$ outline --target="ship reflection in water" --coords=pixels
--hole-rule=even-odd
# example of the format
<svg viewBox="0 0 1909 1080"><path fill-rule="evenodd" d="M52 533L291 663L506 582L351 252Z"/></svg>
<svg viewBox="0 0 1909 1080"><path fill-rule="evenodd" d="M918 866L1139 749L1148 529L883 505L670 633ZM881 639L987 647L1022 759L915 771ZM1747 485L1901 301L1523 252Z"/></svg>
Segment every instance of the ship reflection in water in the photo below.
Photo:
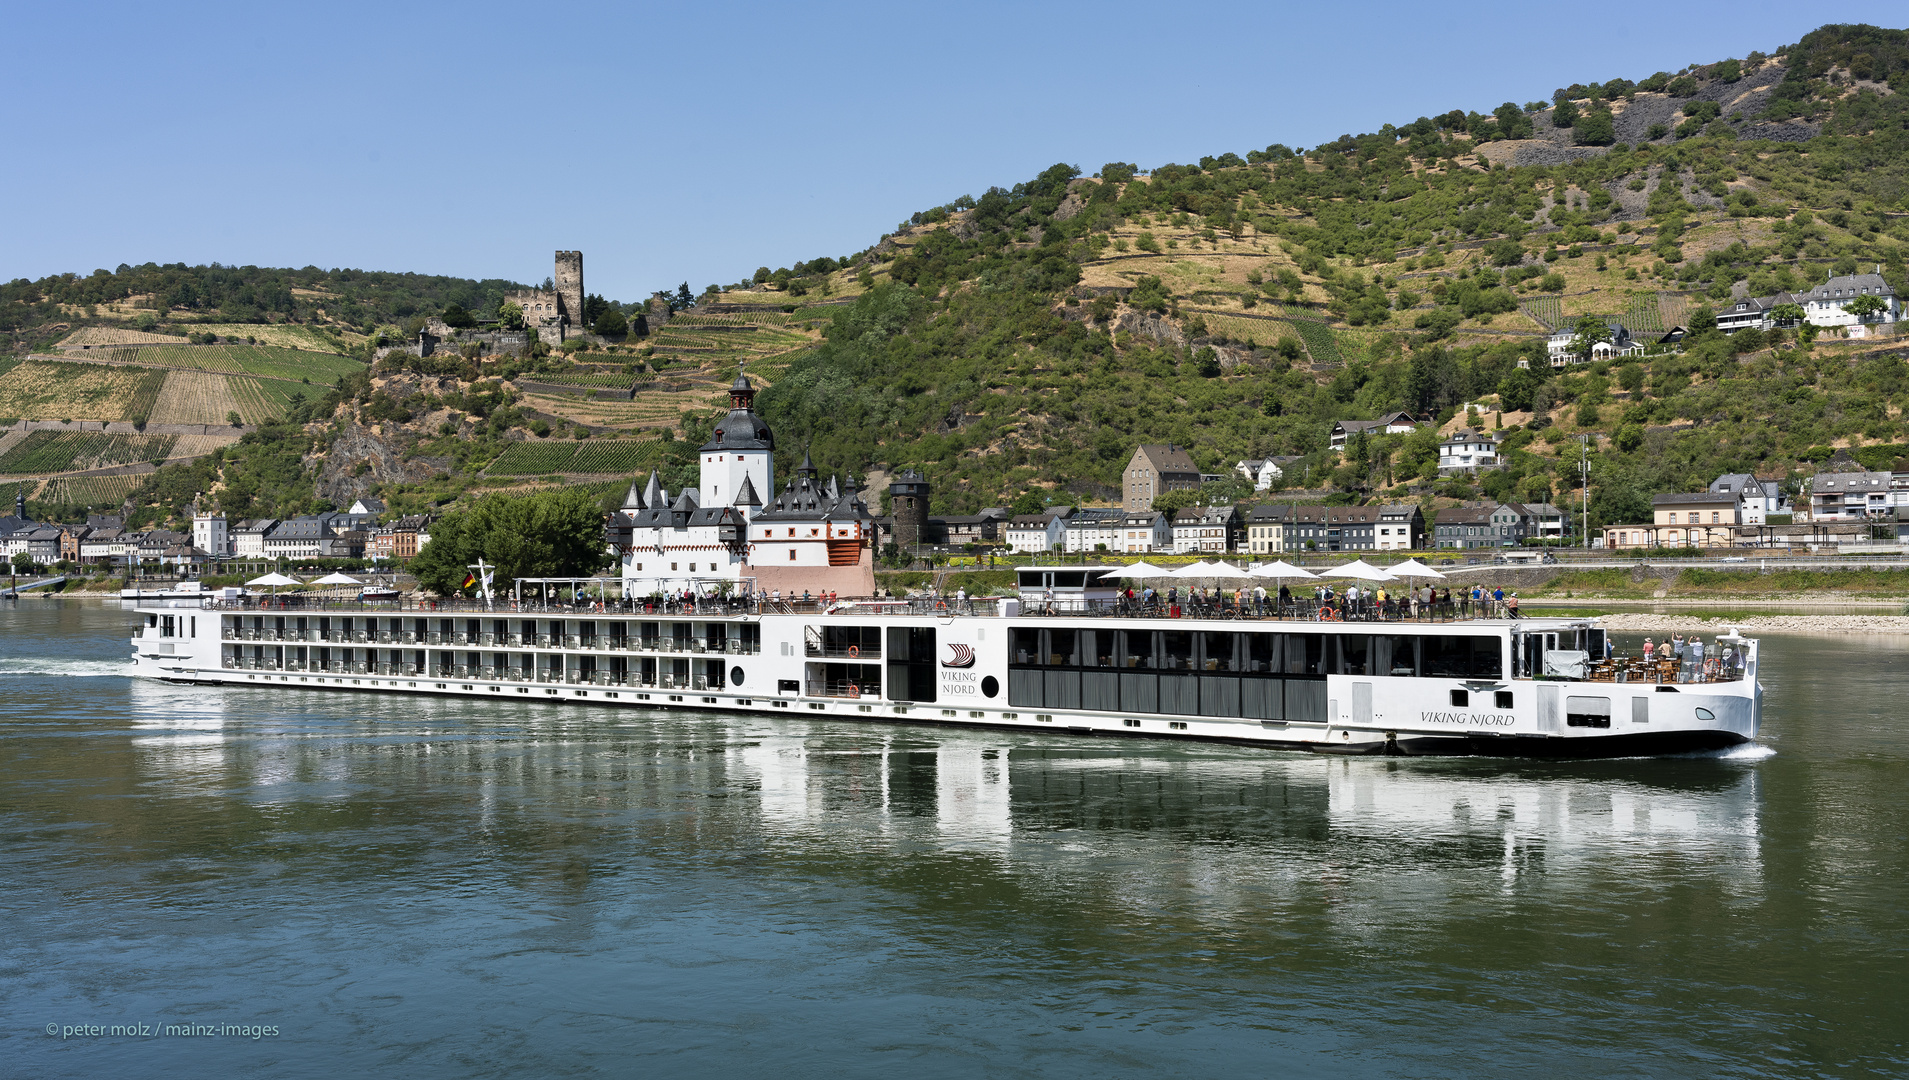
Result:
<svg viewBox="0 0 1909 1080"><path fill-rule="evenodd" d="M484 836L500 829L533 848L553 820L588 814L608 830L627 822L655 854L697 858L712 838L837 857L839 866L939 852L962 856L968 873L1001 876L1062 894L1094 890L1105 904L1137 916L1197 895L1206 918L1251 921L1285 905L1319 900L1355 922L1416 905L1422 917L1446 902L1652 876L1671 860L1678 876L1698 874L1735 897L1761 890L1756 771L1736 762L1708 760L1515 765L1496 760L1327 758L1250 748L903 727L885 729L783 718L553 709L529 703L404 700L190 689L135 682L132 748L142 771L174 794L221 792L257 807L436 791L455 796L432 807L438 829ZM357 707L348 719L328 710L343 701ZM259 714L263 700L290 713ZM228 706L249 718L228 722Z"/></svg>

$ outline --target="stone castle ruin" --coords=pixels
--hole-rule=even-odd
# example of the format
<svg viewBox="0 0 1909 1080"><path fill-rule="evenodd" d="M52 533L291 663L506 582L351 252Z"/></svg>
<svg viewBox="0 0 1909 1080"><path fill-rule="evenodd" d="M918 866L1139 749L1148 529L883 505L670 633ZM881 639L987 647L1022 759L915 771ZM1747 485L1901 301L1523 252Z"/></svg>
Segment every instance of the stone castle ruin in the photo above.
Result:
<svg viewBox="0 0 1909 1080"><path fill-rule="evenodd" d="M536 332L541 340L554 347L562 344L567 332L571 334L580 333L583 325L584 297L582 256L580 251L556 251L552 290L526 290L505 294L505 301L517 304L524 311L527 328Z"/></svg>
<svg viewBox="0 0 1909 1080"><path fill-rule="evenodd" d="M515 291L505 294L503 301L516 304L525 313L525 330L516 332L504 331L493 323L474 329L460 330L449 326L436 316L431 317L408 351L420 356L430 356L440 349L466 342L481 342L491 351L504 351L523 347L532 335L553 348L584 332L584 300L583 261L581 251L555 251L552 288Z"/></svg>

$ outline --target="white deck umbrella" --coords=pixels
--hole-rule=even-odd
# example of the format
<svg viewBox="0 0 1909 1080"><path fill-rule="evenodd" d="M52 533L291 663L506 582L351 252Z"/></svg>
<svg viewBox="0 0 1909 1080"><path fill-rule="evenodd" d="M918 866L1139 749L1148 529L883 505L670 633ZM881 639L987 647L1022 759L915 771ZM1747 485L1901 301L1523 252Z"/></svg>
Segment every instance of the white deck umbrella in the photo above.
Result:
<svg viewBox="0 0 1909 1080"><path fill-rule="evenodd" d="M1389 573L1398 578L1419 578L1437 580L1445 580L1448 576L1435 570L1413 558L1386 568Z"/></svg>
<svg viewBox="0 0 1909 1080"><path fill-rule="evenodd" d="M296 579L279 573L274 572L245 583L249 587L263 587L295 586L304 584Z"/></svg>
<svg viewBox="0 0 1909 1080"><path fill-rule="evenodd" d="M1154 577L1170 576L1175 572L1170 569L1149 564L1145 560L1103 572L1099 575L1099 579L1120 579L1141 580Z"/></svg>
<svg viewBox="0 0 1909 1080"><path fill-rule="evenodd" d="M1250 579L1253 575L1247 571L1243 570L1224 562L1208 564L1205 569L1197 573L1182 572L1174 576L1190 578L1223 579Z"/></svg>
<svg viewBox="0 0 1909 1080"><path fill-rule="evenodd" d="M1210 563L1205 560L1199 560L1194 563L1177 569L1171 572L1170 576L1178 578L1195 578L1209 575L1216 564Z"/></svg>
<svg viewBox="0 0 1909 1080"><path fill-rule="evenodd" d="M1394 576L1385 570L1367 563L1362 559L1322 572L1319 576L1325 578L1337 578L1378 582L1395 580Z"/></svg>
<svg viewBox="0 0 1909 1080"><path fill-rule="evenodd" d="M1316 576L1311 572L1282 560L1255 567L1250 572L1252 576L1276 579L1310 579Z"/></svg>
<svg viewBox="0 0 1909 1080"><path fill-rule="evenodd" d="M365 583L340 572L337 572L315 580L310 584L319 585L361 585Z"/></svg>

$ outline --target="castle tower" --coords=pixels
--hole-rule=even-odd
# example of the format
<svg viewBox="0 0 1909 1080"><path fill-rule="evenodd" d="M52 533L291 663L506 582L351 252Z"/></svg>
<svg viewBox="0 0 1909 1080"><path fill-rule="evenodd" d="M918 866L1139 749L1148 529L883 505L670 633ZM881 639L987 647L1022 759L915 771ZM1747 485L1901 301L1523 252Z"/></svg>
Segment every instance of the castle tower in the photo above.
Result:
<svg viewBox="0 0 1909 1080"><path fill-rule="evenodd" d="M895 522L894 541L901 550L912 552L928 538L930 486L921 472L911 468L898 473L888 487Z"/></svg>
<svg viewBox="0 0 1909 1080"><path fill-rule="evenodd" d="M584 299L583 264L581 251L560 251L555 252L554 286L558 299L559 313L573 333L584 331Z"/></svg>
<svg viewBox="0 0 1909 1080"><path fill-rule="evenodd" d="M773 465L774 437L767 425L752 407L756 392L746 376L740 373L730 389L732 409L713 429L710 440L699 449L701 460L701 502L705 506L737 505L747 517L760 505L759 491L773 492ZM754 506L738 501L746 490L756 501Z"/></svg>

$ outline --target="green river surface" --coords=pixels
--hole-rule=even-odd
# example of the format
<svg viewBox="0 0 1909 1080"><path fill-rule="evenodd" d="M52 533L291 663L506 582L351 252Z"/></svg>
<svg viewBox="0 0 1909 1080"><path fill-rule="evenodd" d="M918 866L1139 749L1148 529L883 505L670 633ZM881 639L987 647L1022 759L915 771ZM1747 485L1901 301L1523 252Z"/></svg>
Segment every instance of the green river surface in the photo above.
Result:
<svg viewBox="0 0 1909 1080"><path fill-rule="evenodd" d="M25 1077L276 1077L859 1076L1860 1077L1909 1073L1909 733L1909 640L1767 637L1763 744L1717 756L1573 763L1325 758L1244 747L770 717L171 685L126 676L131 613L112 603L30 598L0 608L0 1073Z"/></svg>

